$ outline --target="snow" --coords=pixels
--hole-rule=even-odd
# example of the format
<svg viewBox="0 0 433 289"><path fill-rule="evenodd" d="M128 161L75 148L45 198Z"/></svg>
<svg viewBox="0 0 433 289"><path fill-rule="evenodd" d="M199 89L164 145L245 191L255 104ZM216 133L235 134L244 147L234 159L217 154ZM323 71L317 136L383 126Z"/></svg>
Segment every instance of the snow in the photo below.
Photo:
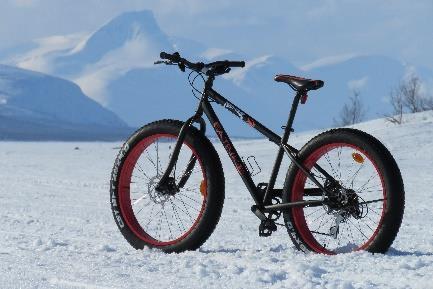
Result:
<svg viewBox="0 0 433 289"><path fill-rule="evenodd" d="M221 220L212 236L199 250L178 254L165 254L155 250L136 251L128 245L116 227L110 210L108 189L110 173L120 143L0 142L0 272L0 288L259 288L429 288L433 275L433 249L432 218L433 196L431 192L433 159L431 152L433 141L433 111L406 116L403 124L399 126L380 120L371 121L357 126L382 140L395 157L401 169L406 188L406 209L402 227L390 251L384 255L361 252L332 256L300 253L294 248L284 228L280 229L269 238L258 238L258 219L249 211L252 201L219 143L215 145L222 159L226 178L226 198ZM235 145L243 155L255 154L263 170L256 178L264 180L268 177L275 154L275 146L263 140L238 140ZM295 134L290 143L299 147L318 132ZM279 185L284 176L279 176Z"/></svg>
<svg viewBox="0 0 433 289"><path fill-rule="evenodd" d="M104 55L98 62L87 67L81 76L73 81L80 86L84 93L105 106L108 104L105 98L110 94L105 90L109 82L120 77L130 70L140 68L150 68L154 67L154 61L157 59L161 49L156 47L153 43L148 41L140 35L135 38L126 42L122 47L113 50Z"/></svg>

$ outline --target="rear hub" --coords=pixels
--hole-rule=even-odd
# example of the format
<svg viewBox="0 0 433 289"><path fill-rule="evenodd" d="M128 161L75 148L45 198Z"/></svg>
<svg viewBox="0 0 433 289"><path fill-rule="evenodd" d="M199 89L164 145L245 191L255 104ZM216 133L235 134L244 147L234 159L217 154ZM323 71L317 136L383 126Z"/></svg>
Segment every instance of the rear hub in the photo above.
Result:
<svg viewBox="0 0 433 289"><path fill-rule="evenodd" d="M351 189L347 189L343 187L339 184L334 182L326 181L325 183L325 187L330 194L325 199L325 204L328 214L337 214L342 216L344 220L351 216L357 219L365 217L366 210L365 209L366 205L364 204L362 199L355 191Z"/></svg>

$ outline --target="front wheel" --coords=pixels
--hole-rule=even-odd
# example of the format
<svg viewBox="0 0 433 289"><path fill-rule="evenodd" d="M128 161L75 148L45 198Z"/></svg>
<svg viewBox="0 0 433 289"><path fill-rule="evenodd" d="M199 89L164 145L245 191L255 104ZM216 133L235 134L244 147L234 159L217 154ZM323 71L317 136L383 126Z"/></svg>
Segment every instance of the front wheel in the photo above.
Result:
<svg viewBox="0 0 433 289"><path fill-rule="evenodd" d="M292 165L287 174L283 192L283 202L293 202L307 200L324 200L323 205L308 207L296 207L284 213L284 220L290 236L296 247L301 250L327 254L335 254L361 250L384 253L388 250L396 236L402 221L404 206L404 188L400 172L395 161L387 149L375 138L361 131L352 129L336 129L321 134L311 140L302 148L298 155L300 161L329 193L325 196L312 181L296 166ZM326 171L327 175L321 169Z"/></svg>
<svg viewBox="0 0 433 289"><path fill-rule="evenodd" d="M112 211L118 227L125 238L134 248L141 249L145 246L158 248L166 252L178 252L196 249L203 244L213 231L217 224L221 214L224 198L224 176L219 158L214 148L208 139L194 127L189 128L173 170L169 178L170 188L161 192L155 189L166 169L183 123L179 121L169 120L162 120L144 126L126 141L119 153L112 172L110 194Z"/></svg>

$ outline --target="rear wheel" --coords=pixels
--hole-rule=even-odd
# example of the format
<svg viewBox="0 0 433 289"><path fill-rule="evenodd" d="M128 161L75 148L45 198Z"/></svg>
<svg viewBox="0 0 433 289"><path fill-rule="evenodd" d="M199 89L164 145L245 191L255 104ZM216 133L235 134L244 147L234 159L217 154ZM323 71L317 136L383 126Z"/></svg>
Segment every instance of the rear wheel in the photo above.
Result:
<svg viewBox="0 0 433 289"><path fill-rule="evenodd" d="M196 249L205 242L212 232L217 224L221 213L224 197L224 179L221 164L215 150L209 141L194 127L190 128L183 144L173 171L170 176L169 181L172 189L161 192L155 189L167 166L176 142L182 123L177 121L165 120L144 126L127 141L120 151L113 170L111 184L111 205L116 222L123 235L134 248L141 249L145 246L156 247L168 252L177 252Z"/></svg>
<svg viewBox="0 0 433 289"><path fill-rule="evenodd" d="M325 200L324 205L312 207L297 207L284 213L285 224L292 239L297 247L304 251L310 250L318 253L333 254L349 252L359 250L367 250L373 252L385 252L395 239L401 223L404 209L404 190L400 172L394 160L389 152L378 140L363 132L351 129L339 129L326 132L314 138L303 147L299 154L299 158L303 164L327 190L331 194L324 196L314 183L310 180L294 165L289 169L283 193L283 202L290 202L309 200ZM328 177L317 169L316 164L324 169L332 178Z"/></svg>

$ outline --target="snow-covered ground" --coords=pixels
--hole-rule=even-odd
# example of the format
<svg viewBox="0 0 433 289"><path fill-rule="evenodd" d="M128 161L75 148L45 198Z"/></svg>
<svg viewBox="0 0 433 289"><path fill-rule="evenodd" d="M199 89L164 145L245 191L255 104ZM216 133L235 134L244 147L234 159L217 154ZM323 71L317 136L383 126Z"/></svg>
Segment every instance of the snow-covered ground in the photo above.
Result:
<svg viewBox="0 0 433 289"><path fill-rule="evenodd" d="M119 143L34 143L0 142L0 288L237 288L432 288L433 268L433 150L433 111L408 116L405 124L398 126L379 120L371 121L357 126L382 140L395 157L402 172L406 188L406 211L401 229L390 251L384 255L362 252L333 256L299 253L292 245L284 228L268 238L258 237L258 219L249 211L252 201L220 145L215 144L222 157L226 179L226 199L221 221L211 238L197 251L178 254L165 254L155 250L136 251L125 241L115 225L110 209L108 188L111 169ZM258 180L266 181L275 155L275 146L263 140L235 141L243 155L255 154L263 172L257 176ZM308 133L295 136L290 142L298 147L313 135Z"/></svg>

